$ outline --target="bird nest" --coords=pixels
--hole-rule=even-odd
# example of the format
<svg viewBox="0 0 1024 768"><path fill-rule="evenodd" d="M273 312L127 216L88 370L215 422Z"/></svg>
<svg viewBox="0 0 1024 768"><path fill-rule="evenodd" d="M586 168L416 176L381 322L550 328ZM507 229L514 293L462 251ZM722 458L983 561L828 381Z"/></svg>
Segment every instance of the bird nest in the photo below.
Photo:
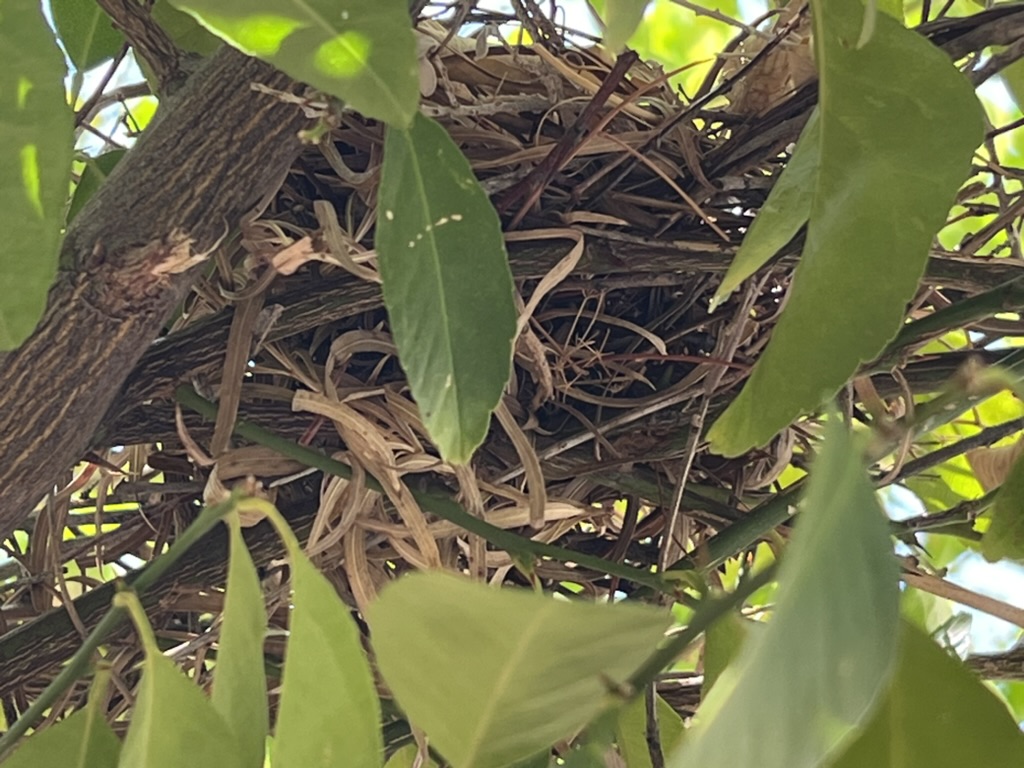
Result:
<svg viewBox="0 0 1024 768"><path fill-rule="evenodd" d="M512 374L486 440L466 467L443 462L423 426L397 358L378 284L373 238L384 127L310 96L298 102L322 123L281 185L215 254L216 268L194 288L169 333L148 351L105 420L90 463L39 515L21 577L6 584L5 622L24 637L47 637L22 668L7 666L19 697L31 697L78 636L55 637L61 621L88 626L90 612L105 607L102 586L83 575L54 576L54 564L134 566L161 551L195 515L196 507L242 482L276 499L336 588L356 609L367 605L384 585L408 569L443 567L497 582L530 583L603 595L634 585L593 566L593 557L647 571L670 564L737 521L775 490L788 466L797 475L816 438L814 419L797 422L762 449L729 461L704 450L702 432L734 396L767 342L784 302L799 241L712 313L708 301L781 169L816 100L802 16L777 20L765 33L740 33L694 94L682 95L669 74L628 54L615 58L537 17L523 18L534 45L497 44L478 30L509 20L490 14L463 18L459 29L433 22L420 26L423 111L441 122L462 149L503 219L520 311ZM223 540L213 535L146 599L161 640L200 667L213 637L209 622L222 605ZM977 258L1006 223L998 218L954 253L935 252L926 281L907 314L915 317L1005 281L1008 274ZM445 493L489 524L582 556L541 559L531 565L434 513L422 499ZM935 390L956 364L904 355L897 378L882 373L870 380L882 396ZM248 534L279 626L287 625L287 584L274 535L258 524ZM301 461L231 431L243 421L286 441L316 449L352 468L349 477L310 473ZM220 406L216 421L173 403L174 388L186 382ZM1007 173L993 155L983 170L991 181L966 190L959 203L970 212ZM115 671L128 675L139 649L125 639L111 656ZM72 610L37 619L57 598ZM960 39L941 24L933 32L938 42ZM978 347L999 329L979 327Z"/></svg>

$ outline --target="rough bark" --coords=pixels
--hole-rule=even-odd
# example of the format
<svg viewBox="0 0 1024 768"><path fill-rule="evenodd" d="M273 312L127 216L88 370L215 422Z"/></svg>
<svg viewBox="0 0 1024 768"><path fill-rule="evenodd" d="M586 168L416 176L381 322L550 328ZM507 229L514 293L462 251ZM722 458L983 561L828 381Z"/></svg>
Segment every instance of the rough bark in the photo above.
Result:
<svg viewBox="0 0 1024 768"><path fill-rule="evenodd" d="M294 87L291 80L268 66L227 48L209 60L159 113L154 123L72 224L62 248L61 271L49 297L48 308L36 331L19 349L3 357L0 372L0 504L0 538L8 536L52 485L54 477L80 458L127 375L161 329L169 313L181 301L196 270L178 271L187 259L206 253L289 167L301 148L296 132L308 122L296 106L250 88L254 81L282 91Z"/></svg>

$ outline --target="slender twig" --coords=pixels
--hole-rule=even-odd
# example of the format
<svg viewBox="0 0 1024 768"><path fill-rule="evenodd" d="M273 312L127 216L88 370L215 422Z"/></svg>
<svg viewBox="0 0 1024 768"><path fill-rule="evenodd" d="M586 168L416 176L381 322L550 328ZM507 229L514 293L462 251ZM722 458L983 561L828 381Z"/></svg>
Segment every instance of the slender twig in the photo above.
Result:
<svg viewBox="0 0 1024 768"><path fill-rule="evenodd" d="M932 594L984 612L1024 629L1024 610L988 596L977 593L933 575L909 572L905 572L901 577L906 584Z"/></svg>
<svg viewBox="0 0 1024 768"><path fill-rule="evenodd" d="M495 546L515 556L549 558L561 562L570 563L613 576L663 592L673 593L675 588L656 574L626 565L607 561L603 558L535 541L498 527L470 514L444 490L439 489L426 491L410 488L410 492L420 507L474 534L481 536ZM353 475L350 467L319 452L279 437L267 430L239 419L235 425L234 433L244 438L270 448L283 455L327 473L348 479ZM211 420L216 419L217 407L197 394L191 387L183 386L176 389L176 400ZM383 488L375 478L368 476L364 482L368 488L383 493Z"/></svg>
<svg viewBox="0 0 1024 768"><path fill-rule="evenodd" d="M0 760L4 757L15 744L54 704L67 689L85 673L94 654L112 632L122 624L128 616L125 609L112 606L85 640L78 650L55 678L0 739ZM236 501L232 500L207 507L185 531L180 535L165 553L157 558L130 583L131 589L140 596L159 579L202 537L217 524Z"/></svg>

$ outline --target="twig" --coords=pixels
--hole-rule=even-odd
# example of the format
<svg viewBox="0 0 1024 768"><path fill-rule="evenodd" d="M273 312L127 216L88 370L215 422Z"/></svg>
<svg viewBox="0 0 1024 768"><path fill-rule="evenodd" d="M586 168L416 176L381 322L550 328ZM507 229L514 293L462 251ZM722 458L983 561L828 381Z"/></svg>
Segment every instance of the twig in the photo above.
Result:
<svg viewBox="0 0 1024 768"><path fill-rule="evenodd" d="M987 596L977 593L933 575L905 571L901 577L906 584L935 595L987 613L1024 629L1024 610Z"/></svg>

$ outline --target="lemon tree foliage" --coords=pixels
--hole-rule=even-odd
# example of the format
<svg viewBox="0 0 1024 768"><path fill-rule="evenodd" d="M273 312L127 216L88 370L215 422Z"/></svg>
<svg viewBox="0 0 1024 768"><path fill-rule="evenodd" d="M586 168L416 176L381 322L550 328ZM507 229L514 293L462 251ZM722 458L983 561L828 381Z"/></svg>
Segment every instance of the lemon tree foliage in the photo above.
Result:
<svg viewBox="0 0 1024 768"><path fill-rule="evenodd" d="M709 435L717 450L732 456L764 443L796 417L832 396L862 362L872 359L895 334L922 273L932 238L941 226L958 189L968 176L971 155L982 140L981 110L969 84L943 53L887 15L866 15L859 3L822 0L813 4L815 51L820 71L820 154L813 188L806 243L788 304L770 343L740 395L716 423ZM796 210L779 221L782 239L807 203L799 194L786 202Z"/></svg>
<svg viewBox="0 0 1024 768"><path fill-rule="evenodd" d="M173 413L173 428L137 437L159 447L128 465L90 448L71 485L64 476L0 558L5 617L117 578L37 621L74 618L61 659L25 640L36 621L0 636L0 687L21 683L38 652L46 687L29 708L3 687L0 768L925 768L946 765L1024 766L1024 685L988 684L1021 656L962 659L964 616L947 595L1024 625L1020 610L942 579L964 557L1024 562L1024 464L1021 431L1019 46L1013 39L972 40L1024 11L958 0L939 24L912 29L930 6L898 0L779 3L779 18L739 21L742 3L596 0L603 46L558 56L559 23L538 13L543 4L517 3L517 15L415 0L161 0L0 2L0 203L5 217L5 255L0 259L0 347L13 350L34 332L57 268L62 233L81 225L140 125L100 117L101 107L120 103L114 57L152 45L176 54L189 68L224 42L294 78L289 90L263 89L311 118L280 195L224 229L223 247L249 246L267 305L253 329L236 302L251 300L253 283L233 284L241 265L220 251L204 268L213 282L176 306L175 319L235 304L228 336L246 368L244 391L291 436L233 418L239 452L267 448L275 459L244 464L237 489L188 527L175 527L216 494L236 451L204 455L205 429L194 413ZM773 35L808 18L813 26L814 83L792 81L769 104L744 112L737 93L775 46L785 57L800 43ZM626 422L614 389L629 380L629 407L682 379L704 406L665 426L644 428L641 458L606 424ZM295 394L292 384L356 401L376 399L339 434L374 432L375 457L361 456L354 444L311 442L328 418L272 409ZM637 323L653 293L670 292L700 319L677 334L699 350ZM630 218L680 208L704 228L693 241L631 234ZM121 476L145 477L160 506L184 492L172 515L136 525L140 504L109 496ZM103 242L64 275L88 301L98 290L132 292L133 284L89 285L89 269L105 259ZM765 121L769 149L751 169L729 154L729 141ZM357 327L352 313L315 328L288 324L333 302L354 302L373 322ZM990 102L986 137L975 85L998 63L1010 100ZM117 568L131 569L141 554L153 559L125 576L100 567L107 532L135 542ZM632 69L622 83L604 83L627 42L662 71ZM339 266L371 278L350 296L315 293ZM656 270L603 279L608 267L655 254ZM503 200L537 194L531 234ZM587 301L567 312L553 299L569 276ZM580 242L570 255L531 250L530 237ZM156 364L134 386L148 406L160 399ZM304 200L337 216L306 237ZM782 265L791 272L744 305L738 297ZM637 330L643 344L598 343L606 327ZM708 269L693 297L677 291L679 271ZM189 546L203 583L170 572ZM280 255L323 262L277 290L294 266ZM158 82L132 91L160 99L161 120L175 119ZM938 242L946 271L917 287ZM225 359L203 347L197 385ZM680 131L685 148L676 167L663 143ZM32 435L0 436L0 449L31 447ZM172 331L153 347L203 346ZM352 194L332 201L333 175L344 175ZM303 336L301 353L288 357L279 346L289 336ZM350 390L353 369L364 368L371 390ZM598 119L586 110L596 95L612 93ZM743 239L708 243L718 225ZM569 403L574 388L584 391L585 413ZM64 574L44 590L42 568ZM192 116L216 135L214 115ZM229 380L212 388L232 402Z"/></svg>
<svg viewBox="0 0 1024 768"><path fill-rule="evenodd" d="M671 765L678 768L729 763L797 768L821 765L843 745L867 718L887 683L896 652L898 632L898 568L891 549L887 524L865 471L860 446L836 419L828 420L825 447L813 470L799 522L779 575L778 607L766 630L749 639L735 662L722 673L703 703L694 730ZM781 689L792 697L786 707L764 706ZM842 575L832 576L828 564L842 559L851 565Z"/></svg>
<svg viewBox="0 0 1024 768"><path fill-rule="evenodd" d="M266 0L260 4L241 0L236 2L173 0L172 5L191 14L207 29L244 52L263 58L294 77L342 100L366 115L402 125L409 123L416 110L418 92L414 41L403 0L347 0L343 2L286 0Z"/></svg>
<svg viewBox="0 0 1024 768"><path fill-rule="evenodd" d="M5 3L0 18L0 56L4 62L0 80L0 199L6 228L4 254L0 264L0 351L15 348L32 332L45 307L46 296L56 270L60 240L60 218L65 202L70 171L72 116L64 97L63 79L65 69L61 54L37 2L21 1ZM82 48L89 46L82 34Z"/></svg>
<svg viewBox="0 0 1024 768"><path fill-rule="evenodd" d="M464 157L441 126L419 115L408 129L393 127L388 130L378 203L378 229L376 239L385 298L399 355L424 422L446 459L466 463L487 432L490 414L496 405L509 377L515 321L512 283L498 217Z"/></svg>
<svg viewBox="0 0 1024 768"><path fill-rule="evenodd" d="M525 758L560 739L569 737L606 706L614 685L624 683L641 664L669 626L665 612L639 606L598 606L563 602L511 590L499 592L450 575L426 574L404 579L390 588L373 607L369 615L380 669L402 708L431 735L434 746L457 768L497 768ZM421 642L411 647L403 638L415 635Z"/></svg>

